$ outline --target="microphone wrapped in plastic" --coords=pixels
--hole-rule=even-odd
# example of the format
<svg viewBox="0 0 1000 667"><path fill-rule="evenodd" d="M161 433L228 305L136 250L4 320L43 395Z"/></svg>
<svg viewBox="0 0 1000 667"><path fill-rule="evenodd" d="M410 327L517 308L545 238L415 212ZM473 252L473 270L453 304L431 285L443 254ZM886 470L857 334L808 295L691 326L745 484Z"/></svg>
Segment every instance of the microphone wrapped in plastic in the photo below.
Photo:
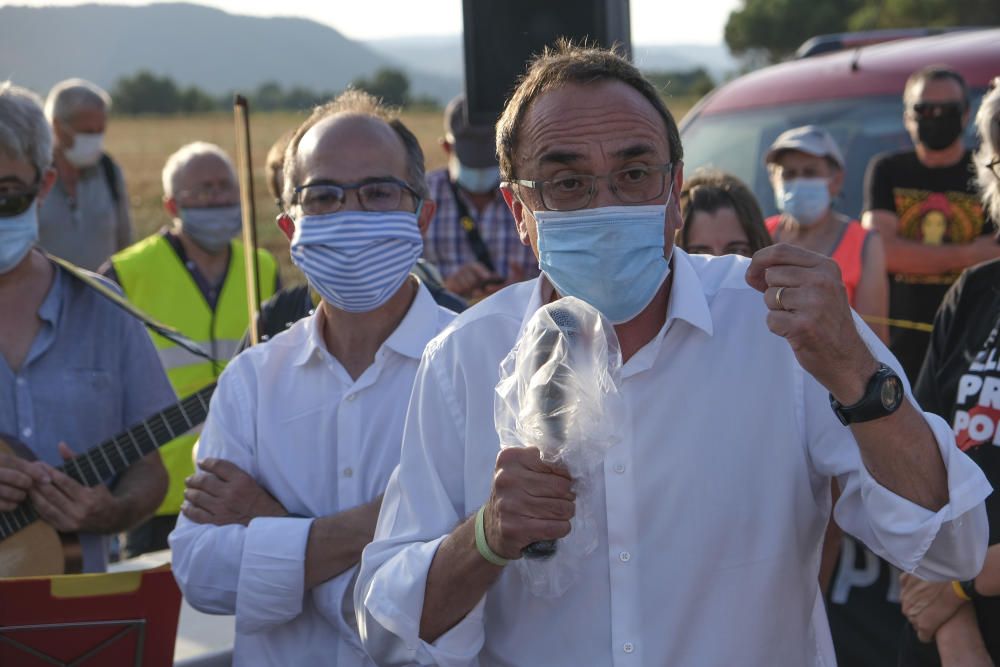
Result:
<svg viewBox="0 0 1000 667"><path fill-rule="evenodd" d="M561 355L570 356L580 334L580 323L570 310L556 302L546 311L555 328L541 327L532 350L526 350L531 357L529 368L544 374L548 363L550 374L542 381L529 385L528 405L532 405L537 412L542 438L546 448L557 451L567 446L568 406L575 398L568 393L573 387L568 364L560 363ZM555 540L534 542L522 550L522 555L529 558L548 558L556 554L557 544Z"/></svg>
<svg viewBox="0 0 1000 667"><path fill-rule="evenodd" d="M543 460L558 463L567 468L574 480L577 507L570 534L558 543L554 541L535 542L524 549L517 565L532 591L541 595L560 595L575 578L575 567L581 558L592 551L597 541L593 527L588 478L603 460L605 451L618 442L616 430L621 412L618 390L620 379L621 355L613 327L597 310L582 300L566 297L540 308L526 324L516 345L501 365L501 380L497 386L494 409L496 426L502 447L533 446L539 449Z"/></svg>

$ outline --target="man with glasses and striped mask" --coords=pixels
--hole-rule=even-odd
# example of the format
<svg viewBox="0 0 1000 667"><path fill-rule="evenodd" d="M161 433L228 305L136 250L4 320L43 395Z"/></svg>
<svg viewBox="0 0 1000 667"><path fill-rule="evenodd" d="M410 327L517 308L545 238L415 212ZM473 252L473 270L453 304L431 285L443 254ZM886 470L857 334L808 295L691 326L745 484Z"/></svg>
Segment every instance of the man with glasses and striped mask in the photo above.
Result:
<svg viewBox="0 0 1000 667"><path fill-rule="evenodd" d="M200 471L189 479L181 518L170 537L175 576L189 603L205 612L236 614L235 664L274 665L303 664L370 665L353 624L353 581L362 549L372 538L384 488L397 462L407 402L423 347L452 320L453 313L437 305L426 287L410 273L422 250L421 234L434 213L434 202L427 198L422 150L413 134L368 94L351 90L314 112L293 136L285 155L283 208L277 224L291 241L291 256L321 300L316 312L269 340L238 355L222 374L199 445Z"/></svg>

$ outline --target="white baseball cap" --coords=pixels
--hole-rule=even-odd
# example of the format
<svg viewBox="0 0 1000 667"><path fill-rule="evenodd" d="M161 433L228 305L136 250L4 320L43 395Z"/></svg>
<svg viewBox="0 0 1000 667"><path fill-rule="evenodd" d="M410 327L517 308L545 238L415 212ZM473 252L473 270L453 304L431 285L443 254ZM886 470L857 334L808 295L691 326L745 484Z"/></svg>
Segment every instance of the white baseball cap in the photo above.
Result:
<svg viewBox="0 0 1000 667"><path fill-rule="evenodd" d="M845 160L836 142L828 132L816 125L808 125L788 130L779 135L769 148L765 156L765 164L776 162L780 153L787 150L794 150L818 157L829 158L839 166L842 171L845 167Z"/></svg>

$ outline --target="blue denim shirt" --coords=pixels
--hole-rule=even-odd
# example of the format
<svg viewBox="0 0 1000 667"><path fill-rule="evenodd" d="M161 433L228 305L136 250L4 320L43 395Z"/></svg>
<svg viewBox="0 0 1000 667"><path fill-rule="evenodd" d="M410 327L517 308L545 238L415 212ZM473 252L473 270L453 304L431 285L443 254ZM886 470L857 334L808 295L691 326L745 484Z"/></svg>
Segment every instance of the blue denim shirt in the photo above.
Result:
<svg viewBox="0 0 1000 667"><path fill-rule="evenodd" d="M15 373L0 355L0 433L18 440L34 452L37 458L54 466L62 465L57 443L64 441L79 455L174 403L176 399L150 338L143 325L108 300L56 266L53 284L37 312L42 324L19 371ZM107 538L84 533L81 537L84 572L104 571L107 559Z"/></svg>

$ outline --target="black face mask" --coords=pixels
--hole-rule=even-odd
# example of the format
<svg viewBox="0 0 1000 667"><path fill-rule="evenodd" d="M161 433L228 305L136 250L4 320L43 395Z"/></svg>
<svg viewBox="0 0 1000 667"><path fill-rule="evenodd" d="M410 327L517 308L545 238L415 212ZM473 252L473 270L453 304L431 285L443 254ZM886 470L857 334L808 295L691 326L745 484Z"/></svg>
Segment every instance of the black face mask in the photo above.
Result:
<svg viewBox="0 0 1000 667"><path fill-rule="evenodd" d="M942 150L951 146L962 133L962 123L961 114L951 113L946 113L935 117L922 117L918 119L918 137L921 144L932 150Z"/></svg>

